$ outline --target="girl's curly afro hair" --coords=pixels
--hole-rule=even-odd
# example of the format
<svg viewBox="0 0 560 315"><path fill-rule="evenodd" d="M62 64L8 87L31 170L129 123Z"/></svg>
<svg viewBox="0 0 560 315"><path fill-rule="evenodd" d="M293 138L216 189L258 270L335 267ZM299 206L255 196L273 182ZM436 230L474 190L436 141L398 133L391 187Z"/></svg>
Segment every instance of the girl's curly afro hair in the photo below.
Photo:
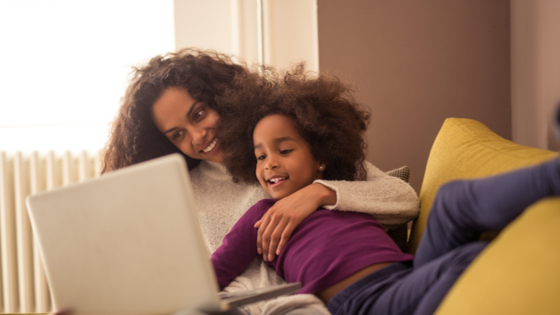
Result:
<svg viewBox="0 0 560 315"><path fill-rule="evenodd" d="M253 142L253 130L260 120L268 115L281 114L291 118L302 137L309 145L312 154L317 161L327 164L322 178L329 180L364 180L366 176L364 165L366 144L363 137L368 124L370 115L353 97L350 88L335 77L328 75L316 75L305 72L304 66L301 64L281 75L272 69L264 69L262 73L247 73L238 75L232 85L217 101L221 109L221 121L217 131L217 137L222 141L227 169L236 181L254 183L258 182L255 175L256 163Z"/></svg>

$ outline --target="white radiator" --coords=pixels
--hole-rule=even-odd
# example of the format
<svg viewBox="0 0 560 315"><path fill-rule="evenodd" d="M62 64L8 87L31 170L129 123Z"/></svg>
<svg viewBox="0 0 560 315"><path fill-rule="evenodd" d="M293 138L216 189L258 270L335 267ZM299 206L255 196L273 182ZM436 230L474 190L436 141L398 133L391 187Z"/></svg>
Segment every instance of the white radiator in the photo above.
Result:
<svg viewBox="0 0 560 315"><path fill-rule="evenodd" d="M69 152L58 154L51 152L44 154L36 152L28 154L20 152L12 153L0 152L0 286L0 313L21 312L51 312L51 299L49 289L29 221L24 198L31 194L91 178L97 176L100 172L99 154L83 152L79 154L73 154Z"/></svg>

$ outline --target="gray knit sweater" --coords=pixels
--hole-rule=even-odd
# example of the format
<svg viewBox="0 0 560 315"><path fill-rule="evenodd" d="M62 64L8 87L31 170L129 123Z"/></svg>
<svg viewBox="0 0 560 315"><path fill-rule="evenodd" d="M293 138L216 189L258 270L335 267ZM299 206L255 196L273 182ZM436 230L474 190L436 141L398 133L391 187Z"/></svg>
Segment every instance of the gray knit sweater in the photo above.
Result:
<svg viewBox="0 0 560 315"><path fill-rule="evenodd" d="M221 244L224 237L243 214L248 209L259 200L270 197L258 183L253 185L234 183L223 164L204 161L190 173L199 214L199 218L209 253L214 252ZM333 189L337 195L337 205L325 207L334 210L361 212L370 214L381 223L387 226L403 224L417 217L419 209L418 198L413 188L402 180L389 176L371 164L367 162L368 181L330 181L320 180L314 181ZM316 296L307 294L282 297L258 303L248 305L244 308L252 315L263 314L282 314L296 308L313 308L329 315L325 306ZM230 292L260 288L286 282L275 274L274 270L266 266L260 258L256 258L247 269L224 290Z"/></svg>

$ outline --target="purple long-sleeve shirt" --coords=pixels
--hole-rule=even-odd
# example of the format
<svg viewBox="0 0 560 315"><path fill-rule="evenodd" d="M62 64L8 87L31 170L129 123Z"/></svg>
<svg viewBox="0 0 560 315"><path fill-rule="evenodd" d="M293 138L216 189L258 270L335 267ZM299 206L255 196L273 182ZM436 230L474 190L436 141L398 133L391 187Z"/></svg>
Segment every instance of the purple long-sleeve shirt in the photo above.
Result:
<svg viewBox="0 0 560 315"><path fill-rule="evenodd" d="M274 268L277 274L288 282L302 282L302 289L297 293L316 293L337 283L355 273L369 266L380 263L404 261L413 259L413 255L403 253L383 229L382 225L367 214L319 209L304 220L296 229L280 254L268 265ZM277 200L266 199L260 201L248 210L233 227L231 231L226 235L222 244L212 255L211 259L221 288L225 287L246 268L258 253L256 248L257 230L254 225Z"/></svg>

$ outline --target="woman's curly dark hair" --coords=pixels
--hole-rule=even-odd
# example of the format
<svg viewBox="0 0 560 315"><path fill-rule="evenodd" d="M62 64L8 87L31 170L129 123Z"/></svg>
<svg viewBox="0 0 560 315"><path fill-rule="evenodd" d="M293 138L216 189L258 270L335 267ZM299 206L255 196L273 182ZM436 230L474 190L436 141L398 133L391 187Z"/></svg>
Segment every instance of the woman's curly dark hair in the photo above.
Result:
<svg viewBox="0 0 560 315"><path fill-rule="evenodd" d="M255 175L256 161L253 144L253 130L261 119L271 114L280 114L292 118L296 128L310 147L311 152L315 159L327 165L322 178L329 180L364 180L366 176L364 164L366 143L363 137L369 121L370 114L355 99L349 86L343 83L334 76L326 75L317 76L306 72L301 63L291 71L280 74L271 69L265 69L264 74L248 73L237 76L234 84L217 100L223 111L217 135L222 141L227 169L236 181L253 183L258 182Z"/></svg>
<svg viewBox="0 0 560 315"><path fill-rule="evenodd" d="M121 102L121 106L117 117L113 123L110 136L104 152L102 173L113 170L172 153L182 153L157 128L152 118L152 106L168 87L181 87L187 89L194 99L206 103L220 114L221 111L216 101L216 97L220 96L231 83L236 75L247 71L245 67L234 63L229 56L209 50L205 51L192 48L186 48L174 53L170 53L154 57L145 65L133 69L133 75L131 81ZM199 160L192 159L183 154L190 170L199 164Z"/></svg>

